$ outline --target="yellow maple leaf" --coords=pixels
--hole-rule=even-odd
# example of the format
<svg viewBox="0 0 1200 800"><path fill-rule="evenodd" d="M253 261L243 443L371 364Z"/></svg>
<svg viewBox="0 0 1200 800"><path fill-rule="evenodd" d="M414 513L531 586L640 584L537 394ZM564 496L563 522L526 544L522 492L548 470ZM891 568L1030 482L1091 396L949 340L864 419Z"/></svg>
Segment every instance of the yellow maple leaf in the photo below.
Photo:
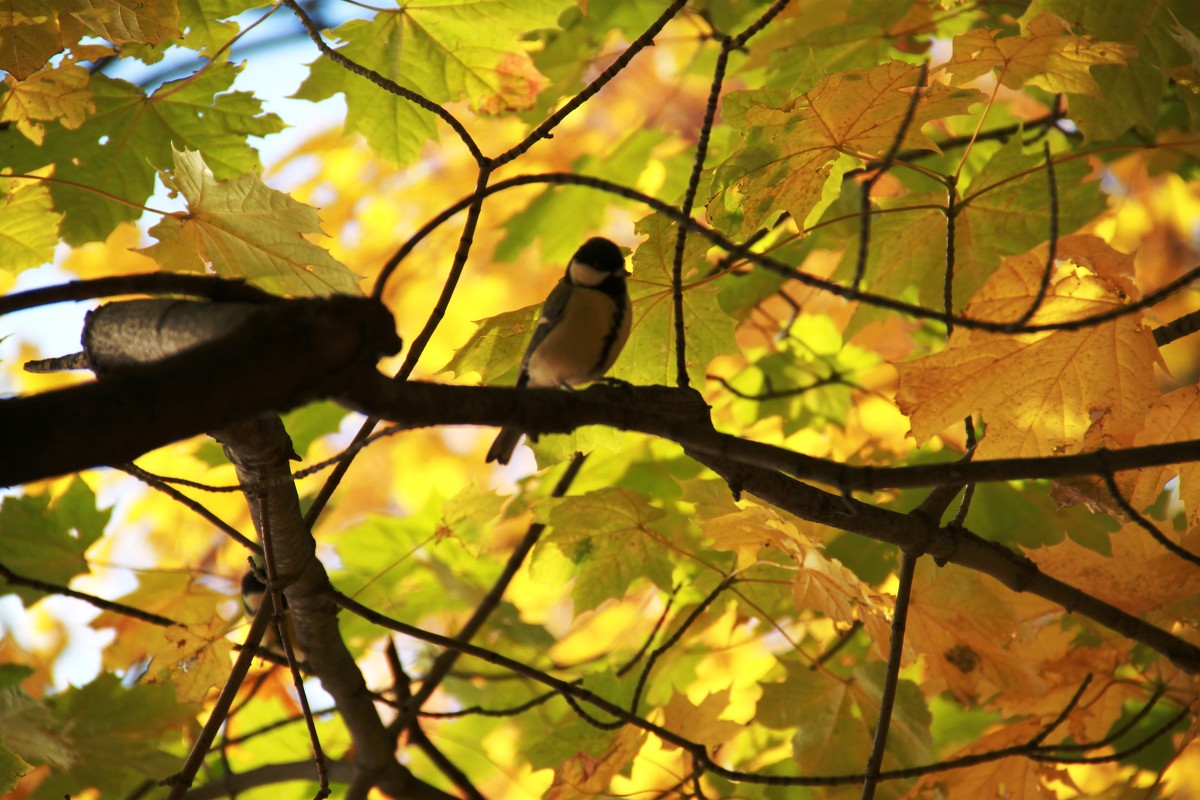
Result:
<svg viewBox="0 0 1200 800"><path fill-rule="evenodd" d="M0 106L0 121L13 122L21 133L37 144L42 144L44 137L43 121L55 120L65 128L74 130L81 126L88 115L95 110L92 94L89 88L90 76L87 70L75 64L68 64L60 67L40 70L23 81L17 81L13 75L6 76L4 82L9 89Z"/></svg>
<svg viewBox="0 0 1200 800"><path fill-rule="evenodd" d="M232 646L225 636L231 625L218 614L218 606L227 599L196 582L186 573L146 573L139 576L139 588L121 598L122 602L146 611L166 616L181 624L164 627L108 611L102 613L90 624L96 628L115 628L115 641L104 650L104 664L111 669L124 669L143 661L148 661L146 682L171 681L181 701L199 701L209 689L224 682L228 676Z"/></svg>
<svg viewBox="0 0 1200 800"><path fill-rule="evenodd" d="M1135 446L1144 446L1200 438L1200 387L1189 385L1175 390L1161 397L1147 412L1144 426L1131 443ZM1190 527L1195 527L1200 520L1200 465L1191 463L1180 465L1171 465L1140 470L1133 474L1123 473L1117 476L1118 484L1133 507L1140 510L1154 502L1169 480L1179 476L1179 495L1184 505Z"/></svg>
<svg viewBox="0 0 1200 800"><path fill-rule="evenodd" d="M746 727L746 723L719 717L730 706L730 689L720 691L708 695L698 704L693 703L686 694L676 691L664 709L666 727L685 736L692 741L701 743L709 747L715 747L729 741ZM668 749L673 749L673 745L664 743Z"/></svg>
<svg viewBox="0 0 1200 800"><path fill-rule="evenodd" d="M176 0L72 0L69 10L72 17L98 36L114 44L133 43L154 44L179 35L179 12Z"/></svg>
<svg viewBox="0 0 1200 800"><path fill-rule="evenodd" d="M61 51L65 45L60 30L59 16L52 3L47 0L6 0L0 7L0 69L9 72L18 80L24 80L42 68L50 57Z"/></svg>
<svg viewBox="0 0 1200 800"><path fill-rule="evenodd" d="M588 800L603 795L612 779L628 765L638 753L646 737L646 732L632 726L624 726L613 738L609 745L598 757L582 752L566 760L556 771L553 783L547 796L547 800Z"/></svg>
<svg viewBox="0 0 1200 800"><path fill-rule="evenodd" d="M1044 571L1132 614L1141 614L1185 598L1188 594L1181 587L1195 586L1195 567L1171 553L1134 523L1128 523L1111 536L1112 556L1106 557L1082 546L1067 538L1058 544L1029 551L1027 555ZM1193 551L1197 549L1197 535L1185 536L1181 546ZM1166 529L1163 534L1179 543L1179 536Z"/></svg>
<svg viewBox="0 0 1200 800"><path fill-rule="evenodd" d="M1072 637L1058 625L1059 607L1039 598L1011 593L992 579L953 566L939 569L925 562L918 566L917 581L907 623L906 646L925 656L926 680L923 686L930 695L947 689L962 702L978 702L1002 693L1009 701L1041 697L1061 679L1044 673L1043 664L1060 659L1068 652ZM1064 679L1077 686L1073 676Z"/></svg>
<svg viewBox="0 0 1200 800"><path fill-rule="evenodd" d="M1123 64L1137 55L1137 47L1116 42L1096 41L1090 36L1073 34L1068 23L1051 13L1043 11L1026 24L1022 35L1000 38L998 29L974 29L954 37L952 58L944 67L953 74L952 85L961 85L995 69L1000 83L1013 90L1027 84L1039 87L1049 92L1097 95L1101 92L1089 72L1091 67L1103 64Z"/></svg>
<svg viewBox="0 0 1200 800"><path fill-rule="evenodd" d="M920 442L980 411L989 426L976 454L983 458L1043 456L1078 451L1090 426L1101 423L1107 436L1126 443L1142 428L1144 415L1158 396L1153 368L1159 357L1152 336L1139 315L1130 315L1080 330L1011 335L956 328L945 350L898 366L901 381L896 402L912 423L912 435ZM1130 280L1132 258L1114 250L1097 237L1083 235L1060 238L1057 259L1048 290L1031 324L1069 321L1113 310L1126 304L1137 294ZM1036 299L1047 255L1046 244L1033 251L1008 259L969 302L966 315L1003 322L1018 320Z"/></svg>
<svg viewBox="0 0 1200 800"><path fill-rule="evenodd" d="M713 541L713 549L737 553L737 568L741 570L755 563L759 552L762 548L772 546L795 555L797 545L802 542L810 546L814 544L783 519L772 509L760 506L752 506L703 521L704 534Z"/></svg>
<svg viewBox="0 0 1200 800"><path fill-rule="evenodd" d="M974 800L1047 800L1058 796L1047 785L1051 780L1065 776L1066 772L1060 768L1018 756L982 763L971 768L934 773L921 778L915 786L903 796L903 800L934 797L967 798ZM1024 743L1040 732L1047 721L1040 718L1030 718L1000 728L981 737L976 741L949 756L955 758L989 752Z"/></svg>
<svg viewBox="0 0 1200 800"><path fill-rule="evenodd" d="M294 200L290 196L266 186L256 175L249 174L227 181L216 180L198 151L175 151L175 172L168 182L186 198L189 210L186 214L168 215L149 231L160 242L141 251L169 269L216 273L221 277L244 278L271 291L296 295L323 295L333 293L358 293L357 277L327 251L309 242L302 234L320 232L316 210Z"/></svg>

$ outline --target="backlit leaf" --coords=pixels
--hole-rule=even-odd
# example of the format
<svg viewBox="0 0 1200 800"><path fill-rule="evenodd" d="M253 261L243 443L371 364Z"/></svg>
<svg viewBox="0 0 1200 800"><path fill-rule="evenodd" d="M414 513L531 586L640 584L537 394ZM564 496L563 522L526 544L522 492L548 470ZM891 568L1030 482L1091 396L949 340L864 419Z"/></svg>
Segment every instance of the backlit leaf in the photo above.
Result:
<svg viewBox="0 0 1200 800"><path fill-rule="evenodd" d="M894 61L873 68L847 71L828 76L798 98L770 98L749 104L740 125L744 140L740 149L717 170L717 192L708 205L709 218L719 227L728 229L729 211L735 207L742 213L740 233L748 236L775 212L786 211L796 220L803 222L817 203L840 155L874 159L884 155L898 134L919 77L919 67ZM972 89L953 89L934 83L925 87L903 142L907 148L938 150L935 144L920 129L931 119L964 113L984 96Z"/></svg>
<svg viewBox="0 0 1200 800"><path fill-rule="evenodd" d="M954 56L945 67L954 75L953 84L963 85L988 72L996 71L998 80L1007 87L1016 89L1027 83L1051 92L1098 95L1100 90L1090 74L1090 67L1101 64L1123 64L1138 52L1135 47L1117 42L1097 42L1090 36L1073 34L1065 22L1052 14L1044 12L1024 23L1022 36L1001 37L999 30L975 29L954 38Z"/></svg>
<svg viewBox="0 0 1200 800"><path fill-rule="evenodd" d="M357 279L349 269L302 235L320 232L316 210L264 185L256 175L244 175L229 181L216 180L200 154L192 151L176 151L171 185L189 201L187 214L167 216L149 232L160 242L142 251L170 270L211 272L226 278L244 278L277 293L296 295L319 295L357 292Z"/></svg>
<svg viewBox="0 0 1200 800"><path fill-rule="evenodd" d="M1009 335L956 328L945 350L900 366L901 387L896 400L912 422L914 436L921 442L974 413L982 413L989 429L976 454L981 457L1032 456L1078 451L1089 428L1102 421L1108 434L1127 441L1141 428L1143 417L1158 394L1153 373L1157 352L1149 332L1135 314L1082 330ZM1061 238L1048 292L1032 322L1060 322L1112 310L1127 304L1133 291L1128 281L1126 258L1094 237L1080 236ZM965 310L968 315L1003 322L1015 321L1034 303L1044 269L1046 248L1010 259L979 291Z"/></svg>

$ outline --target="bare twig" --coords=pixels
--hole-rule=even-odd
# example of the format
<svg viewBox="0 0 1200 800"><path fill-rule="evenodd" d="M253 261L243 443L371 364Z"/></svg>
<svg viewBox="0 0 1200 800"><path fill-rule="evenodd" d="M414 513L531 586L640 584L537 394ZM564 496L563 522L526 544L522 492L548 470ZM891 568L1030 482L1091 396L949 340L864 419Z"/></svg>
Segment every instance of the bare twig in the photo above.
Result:
<svg viewBox="0 0 1200 800"><path fill-rule="evenodd" d="M860 199L860 230L859 245L854 274L850 288L856 292L860 289L865 275L870 243L871 206L870 199L871 193L875 185L891 168L915 116L915 111L921 99L928 77L928 62L924 62L921 67L911 97L900 125L884 157L875 169L875 173L862 184Z"/></svg>
<svg viewBox="0 0 1200 800"><path fill-rule="evenodd" d="M902 658L906 623L916 565L922 554L905 550L901 554L901 561L898 577L898 587L891 632L887 665L881 696L878 720L871 751L867 763L861 800L872 800L878 783L898 686L900 665Z"/></svg>
<svg viewBox="0 0 1200 800"><path fill-rule="evenodd" d="M1053 273L1054 264L1057 257L1059 218L1058 193L1053 160L1048 141L1043 146L1048 181L1049 211L1049 246L1048 253L1036 296L1028 309L1013 325L1014 330L1023 327L1031 320L1045 301Z"/></svg>

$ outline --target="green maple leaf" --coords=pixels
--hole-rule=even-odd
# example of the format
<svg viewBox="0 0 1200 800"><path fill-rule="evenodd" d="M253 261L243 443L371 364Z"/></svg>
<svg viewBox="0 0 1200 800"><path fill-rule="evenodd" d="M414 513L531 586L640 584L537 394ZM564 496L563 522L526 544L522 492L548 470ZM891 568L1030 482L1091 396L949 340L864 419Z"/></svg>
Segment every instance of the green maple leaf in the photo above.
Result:
<svg viewBox="0 0 1200 800"><path fill-rule="evenodd" d="M1100 39L1133 45L1139 54L1123 66L1100 65L1092 68L1091 74L1099 88L1098 96L1070 95L1071 116L1089 141L1115 139L1135 125L1153 131L1169 81L1168 70L1191 63L1191 58L1172 33L1178 20L1188 30L1200 30L1200 6L1190 2L1161 2L1157 0L1131 0L1119 3L1097 3L1086 0L1034 0L1021 18L1023 28L1043 12L1050 12Z"/></svg>
<svg viewBox="0 0 1200 800"><path fill-rule="evenodd" d="M637 232L650 236L634 252L630 293L633 303L633 328L628 342L612 371L613 376L638 385L676 385L675 329L671 283L677 227L673 221L659 215L653 215L638 222ZM682 269L684 326L688 375L692 386L704 386L707 365L718 355L739 352L733 333L737 322L720 305L721 286L717 280L704 280L710 266L704 257L709 247L706 240L692 234L687 240Z"/></svg>
<svg viewBox="0 0 1200 800"><path fill-rule="evenodd" d="M95 110L75 131L47 124L45 141L40 148L17 134L0 140L0 160L22 173L54 163L56 178L81 186L58 182L50 187L56 209L64 214L61 235L70 245L103 239L121 222L133 221L143 213L140 207L154 190L155 168L171 163L172 147L199 149L218 178L231 177L258 169L258 154L247 144L246 136L262 136L282 129L278 116L263 113L259 101L246 92L227 92L240 69L230 65L213 66L193 77L162 85L150 97L134 84L97 74L90 77Z"/></svg>
<svg viewBox="0 0 1200 800"><path fill-rule="evenodd" d="M510 373L514 376L537 320L541 304L537 304L501 314L476 322L477 329L467 341L438 373L452 373L460 377L475 373L479 374L482 384L493 384Z"/></svg>
<svg viewBox="0 0 1200 800"><path fill-rule="evenodd" d="M326 251L305 239L303 234L320 232L316 210L264 185L256 175L247 174L228 181L216 181L199 152L175 151L175 172L167 182L187 199L189 211L183 216L168 215L149 231L160 243L142 250L169 269L204 272L210 269L223 278L244 278L273 292L296 295L319 295L357 292L357 276Z"/></svg>
<svg viewBox="0 0 1200 800"><path fill-rule="evenodd" d="M755 53L767 53L771 86L807 89L826 75L850 69L874 66L887 60L903 37L912 37L924 32L910 15L915 4L890 0L825 0L819 3L789 4L774 22L755 38ZM899 24L900 34L893 32Z"/></svg>
<svg viewBox="0 0 1200 800"><path fill-rule="evenodd" d="M211 55L237 35L240 29L236 22L221 22L241 13L245 10L262 6L261 0L178 0L179 8L179 26L184 33L183 42L186 46L203 54ZM223 58L228 58L228 49L223 54Z"/></svg>
<svg viewBox="0 0 1200 800"><path fill-rule="evenodd" d="M69 741L65 738L48 706L42 701L31 697L15 685L0 689L0 782L0 791L9 791L14 788L20 777L29 772L38 764L46 764L57 770L66 770L74 763L74 757Z"/></svg>
<svg viewBox="0 0 1200 800"><path fill-rule="evenodd" d="M784 682L765 684L758 706L757 722L769 728L783 729L794 728L793 749L797 766L806 774L844 774L862 770L862 754L869 751L878 711L884 664L875 662L858 668L848 680L801 665L786 663L788 677ZM910 766L928 762L931 756L930 716L921 690L911 681L901 680L888 739L889 758L897 766Z"/></svg>
<svg viewBox="0 0 1200 800"><path fill-rule="evenodd" d="M5 182L10 190L0 206L0 268L14 273L39 266L51 260L58 241L58 233L61 216L53 211L50 192L46 185L14 180Z"/></svg>
<svg viewBox="0 0 1200 800"><path fill-rule="evenodd" d="M39 797L73 796L90 787L102 788L107 793L120 796L150 778L166 778L180 766L181 758L166 751L174 740L177 745L180 726L192 721L196 708L176 702L175 691L170 685L138 685L126 689L115 675L104 674L88 685L55 698L51 704L61 730L70 748L73 762L69 770L53 772L39 788Z"/></svg>
<svg viewBox="0 0 1200 800"><path fill-rule="evenodd" d="M569 4L563 0L415 0L393 10L381 11L369 20L353 20L334 30L334 36L348 43L338 51L350 59L439 104L466 99L475 109L490 111L530 107L544 82L521 46L519 38L530 31L555 27L560 11ZM324 57L313 63L310 74L295 97L318 101L341 91L347 97L347 129L364 135L379 155L401 164L417 158L424 143L435 138L434 116L407 100L392 94Z"/></svg>
<svg viewBox="0 0 1200 800"><path fill-rule="evenodd" d="M0 562L19 575L65 585L76 575L88 573L89 566L84 556L85 552L102 534L112 512L97 510L94 494L82 480L76 478L67 490L52 502L48 495L10 496L0 506ZM16 593L27 606L43 596L42 592L27 587L9 586L0 578L0 585L6 593Z"/></svg>
<svg viewBox="0 0 1200 800"><path fill-rule="evenodd" d="M881 157L891 148L909 108L920 71L919 67L894 60L873 68L853 70L829 75L802 96L785 100L774 91L751 96L749 104L727 119L745 136L742 146L716 171L714 195L708 205L708 217L722 230L731 230L740 216L740 233L749 235L772 215L784 210L800 223L822 202L827 180L838 182L847 162L838 163L844 155L856 159ZM935 82L924 90L902 144L903 148L937 150L935 143L920 131L925 122L966 113L969 106L985 98L976 90L953 89Z"/></svg>
<svg viewBox="0 0 1200 800"><path fill-rule="evenodd" d="M670 589L672 565L659 538L663 528L681 523L678 519L671 521L663 509L650 505L648 497L632 490L613 488L538 506L537 514L553 528L536 546L533 567L537 570L538 554L554 547L571 565L576 578L572 594L578 611L594 608L606 599L623 597L635 581L646 578L665 591Z"/></svg>

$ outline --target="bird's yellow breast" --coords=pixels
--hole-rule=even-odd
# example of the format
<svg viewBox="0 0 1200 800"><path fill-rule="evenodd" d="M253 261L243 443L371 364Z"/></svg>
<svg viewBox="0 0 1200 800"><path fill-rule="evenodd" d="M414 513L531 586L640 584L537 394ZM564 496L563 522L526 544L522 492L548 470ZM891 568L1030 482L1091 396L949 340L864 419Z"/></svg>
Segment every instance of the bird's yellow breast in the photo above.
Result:
<svg viewBox="0 0 1200 800"><path fill-rule="evenodd" d="M585 287L575 286L557 322L530 357L527 367L530 385L546 387L565 384L576 385L599 379L611 367L629 335L631 324L631 314L627 298L622 309L618 309L615 299L603 292Z"/></svg>

